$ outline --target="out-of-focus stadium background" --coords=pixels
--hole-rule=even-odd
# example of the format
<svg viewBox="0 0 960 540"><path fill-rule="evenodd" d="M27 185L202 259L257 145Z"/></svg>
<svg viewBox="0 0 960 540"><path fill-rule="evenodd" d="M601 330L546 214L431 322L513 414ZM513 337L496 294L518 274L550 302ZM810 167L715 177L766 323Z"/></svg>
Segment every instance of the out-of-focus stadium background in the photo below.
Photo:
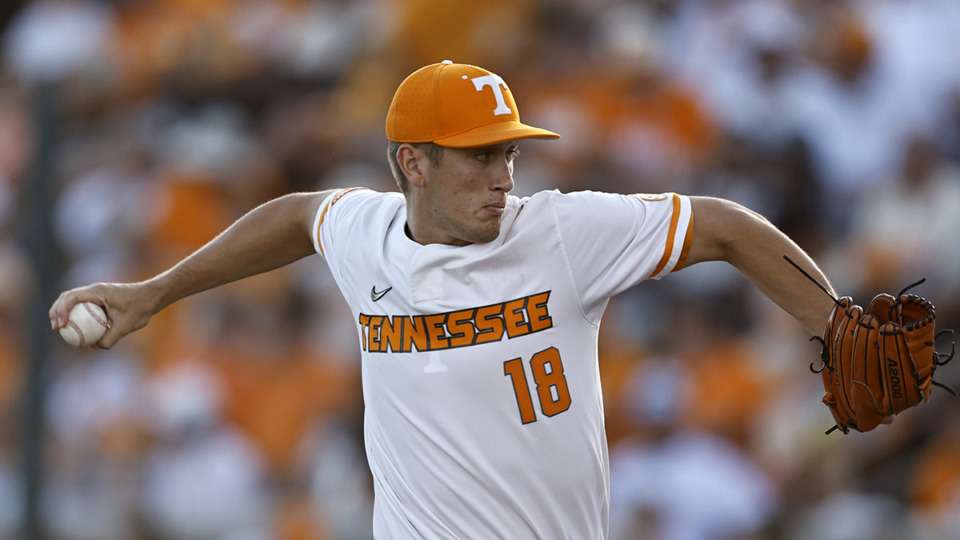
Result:
<svg viewBox="0 0 960 540"><path fill-rule="evenodd" d="M46 325L46 309L61 289L95 281L139 280L163 270L262 201L292 191L358 185L395 190L384 157L383 118L393 92L406 73L444 59L487 66L510 83L525 121L563 133L560 142L524 142L516 173L518 195L551 188L718 195L741 202L769 217L821 262L837 289L862 301L927 277L917 292L936 301L940 328L960 327L960 2L953 0L493 0L460 2L421 0L4 0L0 16L0 538L87 540L349 540L370 538L371 486L364 455L355 326L320 257L185 300L110 351L93 353L68 348ZM853 540L960 539L960 401L936 388L930 403L869 434L823 435L832 424L818 378L807 369L820 352L803 329L724 265L704 264L638 287L612 302L603 326L601 354L612 468L611 539L718 539ZM960 387L960 366L947 365L937 379Z"/></svg>

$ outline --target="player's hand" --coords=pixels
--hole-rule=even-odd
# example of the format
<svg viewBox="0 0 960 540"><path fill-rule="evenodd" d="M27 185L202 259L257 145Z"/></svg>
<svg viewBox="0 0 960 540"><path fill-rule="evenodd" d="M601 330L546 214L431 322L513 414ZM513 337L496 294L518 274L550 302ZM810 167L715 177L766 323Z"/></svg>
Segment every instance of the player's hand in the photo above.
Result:
<svg viewBox="0 0 960 540"><path fill-rule="evenodd" d="M110 349L124 336L146 325L154 313L150 306L149 295L144 284L97 283L89 286L80 287L63 292L52 305L48 313L52 330L57 331L67 323L71 309L80 302L92 302L104 307L110 326L103 336L91 349Z"/></svg>

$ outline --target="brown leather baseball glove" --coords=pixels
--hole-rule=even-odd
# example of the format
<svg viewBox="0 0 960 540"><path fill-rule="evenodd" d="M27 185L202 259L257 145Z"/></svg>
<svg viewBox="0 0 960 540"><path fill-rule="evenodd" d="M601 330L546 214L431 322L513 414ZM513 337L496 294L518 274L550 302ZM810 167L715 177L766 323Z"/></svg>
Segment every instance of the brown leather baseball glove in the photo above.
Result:
<svg viewBox="0 0 960 540"><path fill-rule="evenodd" d="M822 375L825 392L823 399L838 423L826 433L839 429L846 433L852 428L863 432L870 431L889 417L928 400L933 384L950 389L932 380L936 367L949 361L953 355L942 360L935 349L935 308L929 300L903 292L896 298L886 293L875 296L866 310L855 304L851 297L842 297L835 304L822 337L822 367L818 370Z"/></svg>
<svg viewBox="0 0 960 540"><path fill-rule="evenodd" d="M821 343L821 366L816 370L811 363L811 370L821 374L825 391L822 401L830 410L837 424L826 432L838 429L845 433L852 429L864 432L870 431L889 418L909 408L928 401L933 386L940 386L956 396L956 392L933 379L936 368L949 362L954 356L953 348L948 356L936 353L936 338L953 330L943 330L938 334L935 329L936 311L931 301L906 292L926 280L921 280L907 287L895 297L888 294L875 295L865 311L848 296L837 299L820 283L785 255L786 260L817 285L835 301L822 336L811 338Z"/></svg>

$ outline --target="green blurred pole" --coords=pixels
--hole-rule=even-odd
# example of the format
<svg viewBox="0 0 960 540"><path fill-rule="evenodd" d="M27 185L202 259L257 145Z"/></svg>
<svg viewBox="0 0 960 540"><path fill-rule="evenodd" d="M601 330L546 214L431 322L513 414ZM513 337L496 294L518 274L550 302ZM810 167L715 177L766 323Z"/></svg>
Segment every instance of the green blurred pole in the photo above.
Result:
<svg viewBox="0 0 960 540"><path fill-rule="evenodd" d="M33 108L36 147L31 179L26 190L24 202L24 243L29 252L38 289L34 301L27 307L29 318L25 327L28 333L26 383L24 391L22 413L22 456L25 503L21 539L26 540L42 540L44 534L41 525L40 496L44 467L44 434L47 363L53 334L50 328L47 312L57 293L56 280L58 274L55 270L56 246L51 223L54 194L55 159L58 95L55 85L40 84L35 88Z"/></svg>

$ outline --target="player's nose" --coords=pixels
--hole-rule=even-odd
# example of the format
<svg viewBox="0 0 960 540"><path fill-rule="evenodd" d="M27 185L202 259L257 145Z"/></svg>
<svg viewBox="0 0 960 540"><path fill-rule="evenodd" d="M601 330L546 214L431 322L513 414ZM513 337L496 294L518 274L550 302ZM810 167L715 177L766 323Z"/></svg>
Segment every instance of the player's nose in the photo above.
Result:
<svg viewBox="0 0 960 540"><path fill-rule="evenodd" d="M492 189L499 190L506 192L510 192L514 188L513 171L512 164L505 160L501 163L500 163L494 172L491 184Z"/></svg>

